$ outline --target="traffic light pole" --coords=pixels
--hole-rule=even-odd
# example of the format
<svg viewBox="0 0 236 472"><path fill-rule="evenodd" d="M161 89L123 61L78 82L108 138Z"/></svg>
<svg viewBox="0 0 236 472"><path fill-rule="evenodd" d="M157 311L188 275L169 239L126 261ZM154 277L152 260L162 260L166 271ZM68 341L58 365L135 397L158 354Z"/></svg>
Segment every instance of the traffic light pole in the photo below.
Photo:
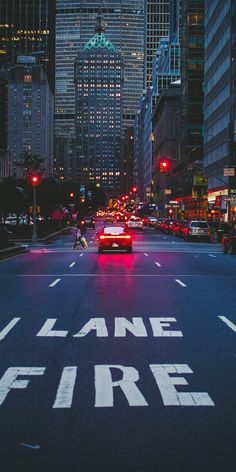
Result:
<svg viewBox="0 0 236 472"><path fill-rule="evenodd" d="M32 244L36 244L38 242L37 231L37 224L36 201L36 187L37 186L33 185L33 227L32 240Z"/></svg>

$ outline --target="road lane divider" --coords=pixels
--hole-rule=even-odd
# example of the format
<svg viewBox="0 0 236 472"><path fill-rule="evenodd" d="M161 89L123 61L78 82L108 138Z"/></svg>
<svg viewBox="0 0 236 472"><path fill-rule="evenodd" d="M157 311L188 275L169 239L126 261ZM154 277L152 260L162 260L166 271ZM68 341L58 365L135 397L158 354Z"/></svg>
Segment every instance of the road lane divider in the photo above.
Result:
<svg viewBox="0 0 236 472"><path fill-rule="evenodd" d="M62 279L58 278L60 279L57 279L49 285L49 287L53 287Z"/></svg>
<svg viewBox="0 0 236 472"><path fill-rule="evenodd" d="M69 266L70 268L74 266L76 263L77 262L72 262Z"/></svg>
<svg viewBox="0 0 236 472"><path fill-rule="evenodd" d="M146 256L148 256L148 254L146 253L143 254Z"/></svg>
<svg viewBox="0 0 236 472"><path fill-rule="evenodd" d="M154 263L159 267L161 267L161 264L157 262Z"/></svg>
<svg viewBox="0 0 236 472"><path fill-rule="evenodd" d="M228 317L222 316L218 316L225 324L235 332L236 332L236 325L227 318Z"/></svg>
<svg viewBox="0 0 236 472"><path fill-rule="evenodd" d="M176 282L183 287L187 287L188 286L184 284L181 280L177 279L175 279Z"/></svg>
<svg viewBox="0 0 236 472"><path fill-rule="evenodd" d="M82 254L81 252L79 256L82 257L83 256L83 252Z"/></svg>
<svg viewBox="0 0 236 472"><path fill-rule="evenodd" d="M211 254L209 254L209 258L210 257L216 258L216 256Z"/></svg>

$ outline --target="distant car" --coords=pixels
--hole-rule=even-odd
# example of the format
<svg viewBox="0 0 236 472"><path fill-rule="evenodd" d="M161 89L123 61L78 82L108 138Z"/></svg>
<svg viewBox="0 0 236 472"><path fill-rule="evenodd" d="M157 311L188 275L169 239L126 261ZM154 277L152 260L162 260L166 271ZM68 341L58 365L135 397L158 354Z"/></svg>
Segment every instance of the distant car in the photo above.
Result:
<svg viewBox="0 0 236 472"><path fill-rule="evenodd" d="M223 240L223 251L227 254L231 255L236 253L236 232L234 229L232 232L226 235L226 234L224 235Z"/></svg>
<svg viewBox="0 0 236 472"><path fill-rule="evenodd" d="M157 222L157 217L152 216L148 216L148 221L147 225L150 227L155 227Z"/></svg>
<svg viewBox="0 0 236 472"><path fill-rule="evenodd" d="M106 222L113 222L114 216L113 218L113 214L109 213L106 213L104 216L105 223Z"/></svg>
<svg viewBox="0 0 236 472"><path fill-rule="evenodd" d="M190 220L187 225L183 227L182 232L183 237L187 242L191 239L197 239L202 238L206 240L210 240L210 227L208 222L204 220Z"/></svg>
<svg viewBox="0 0 236 472"><path fill-rule="evenodd" d="M105 226L102 231L98 235L98 252L101 253L105 250L125 250L131 253L132 251L132 237L123 226Z"/></svg>
<svg viewBox="0 0 236 472"><path fill-rule="evenodd" d="M137 229L142 230L143 228L143 222L141 218L136 216L132 216L126 223L127 227L131 229Z"/></svg>
<svg viewBox="0 0 236 472"><path fill-rule="evenodd" d="M90 228L95 229L95 221L93 217L94 216L85 216L82 220L81 218L80 224L86 227L86 228Z"/></svg>

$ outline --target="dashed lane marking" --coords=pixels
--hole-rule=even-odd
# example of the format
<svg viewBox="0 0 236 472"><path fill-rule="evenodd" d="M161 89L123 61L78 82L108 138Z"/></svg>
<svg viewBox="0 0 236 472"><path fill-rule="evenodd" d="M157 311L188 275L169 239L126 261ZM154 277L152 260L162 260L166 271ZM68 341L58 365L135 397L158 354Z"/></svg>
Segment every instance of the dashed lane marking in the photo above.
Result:
<svg viewBox="0 0 236 472"><path fill-rule="evenodd" d="M76 263L77 262L72 262L69 266L70 268L74 266Z"/></svg>
<svg viewBox="0 0 236 472"><path fill-rule="evenodd" d="M154 263L159 267L161 267L161 264L157 262Z"/></svg>
<svg viewBox="0 0 236 472"><path fill-rule="evenodd" d="M85 254L82 253L81 252L79 256L81 257Z"/></svg>
<svg viewBox="0 0 236 472"><path fill-rule="evenodd" d="M62 279L58 278L60 279L57 279L49 285L49 287L53 287Z"/></svg>
<svg viewBox="0 0 236 472"><path fill-rule="evenodd" d="M236 332L236 325L230 321L227 317L223 316L218 316L221 320L235 332Z"/></svg>
<svg viewBox="0 0 236 472"><path fill-rule="evenodd" d="M146 256L148 256L148 254L146 253L143 254Z"/></svg>
<svg viewBox="0 0 236 472"><path fill-rule="evenodd" d="M216 256L212 254L209 254L209 258L210 257L216 258Z"/></svg>
<svg viewBox="0 0 236 472"><path fill-rule="evenodd" d="M187 287L188 286L184 284L181 280L177 279L174 280L183 287Z"/></svg>

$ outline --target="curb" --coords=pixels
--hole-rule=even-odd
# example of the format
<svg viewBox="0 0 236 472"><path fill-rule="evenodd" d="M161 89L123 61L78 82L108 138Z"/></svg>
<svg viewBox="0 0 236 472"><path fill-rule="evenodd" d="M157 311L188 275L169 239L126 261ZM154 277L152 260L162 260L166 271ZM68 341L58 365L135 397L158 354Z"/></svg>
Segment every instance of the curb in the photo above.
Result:
<svg viewBox="0 0 236 472"><path fill-rule="evenodd" d="M10 257L14 255L17 255L29 252L29 250L27 247L21 246L19 247L10 247L3 249L0 250L0 260L3 259Z"/></svg>
<svg viewBox="0 0 236 472"><path fill-rule="evenodd" d="M49 242L49 241L54 239L61 234L73 228L72 226L69 226L53 233L51 233L46 236L42 238L39 238L38 241L39 245L40 243L43 244ZM33 241L30 239L10 239L11 242L18 243L25 243L29 244Z"/></svg>

